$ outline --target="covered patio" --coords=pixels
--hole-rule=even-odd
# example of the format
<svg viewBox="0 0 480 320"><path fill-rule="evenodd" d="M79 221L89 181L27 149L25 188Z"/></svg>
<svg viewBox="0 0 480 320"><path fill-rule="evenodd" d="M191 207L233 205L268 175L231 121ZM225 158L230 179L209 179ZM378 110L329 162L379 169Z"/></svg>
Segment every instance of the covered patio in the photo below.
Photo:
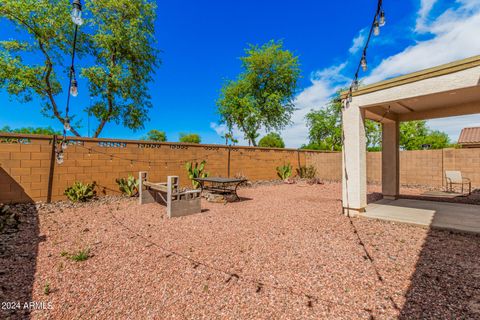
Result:
<svg viewBox="0 0 480 320"><path fill-rule="evenodd" d="M349 102L347 96L343 96L345 107L343 113L343 122L344 138L342 191L343 209L345 214L355 215L361 213L373 217L372 212L382 210L383 214L376 216L388 220L395 209L406 207L397 214L404 214L407 221L415 216L399 198L400 193L399 124L403 121L424 120L480 113L480 55L362 87L353 92L353 96ZM382 191L385 202L367 205L367 180L365 119L375 120L382 124ZM419 201L417 205L432 212L435 216L442 212L442 221L453 221L460 218L459 212L467 212L471 209L468 205L456 204L447 210L436 210L440 203ZM480 212L475 219L469 220L469 224L476 232L480 232ZM438 220L437 216L433 219L424 218L422 224L432 225L432 221ZM448 228L449 224L444 222L444 227Z"/></svg>

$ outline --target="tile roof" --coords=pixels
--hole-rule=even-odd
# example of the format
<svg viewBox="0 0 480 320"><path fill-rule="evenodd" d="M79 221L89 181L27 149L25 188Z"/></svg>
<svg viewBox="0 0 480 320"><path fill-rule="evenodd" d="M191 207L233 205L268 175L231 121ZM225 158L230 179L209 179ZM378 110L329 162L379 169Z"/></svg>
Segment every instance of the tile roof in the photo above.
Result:
<svg viewBox="0 0 480 320"><path fill-rule="evenodd" d="M469 127L471 128L463 128L458 141L458 144L480 144L480 127Z"/></svg>

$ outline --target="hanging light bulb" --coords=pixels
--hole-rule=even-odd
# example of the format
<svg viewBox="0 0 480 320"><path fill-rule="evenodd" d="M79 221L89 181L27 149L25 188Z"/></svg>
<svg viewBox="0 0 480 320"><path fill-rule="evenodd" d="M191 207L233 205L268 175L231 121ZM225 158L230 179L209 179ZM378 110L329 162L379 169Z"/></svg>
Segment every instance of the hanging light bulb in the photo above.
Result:
<svg viewBox="0 0 480 320"><path fill-rule="evenodd" d="M76 79L74 79L76 78L72 79L70 90L70 94L74 97L77 97L78 95L78 83Z"/></svg>
<svg viewBox="0 0 480 320"><path fill-rule="evenodd" d="M356 78L353 82L352 86L353 90L358 90L359 86L359 83L357 79Z"/></svg>
<svg viewBox="0 0 480 320"><path fill-rule="evenodd" d="M62 141L61 146L62 150L66 150L68 146L66 142L67 141Z"/></svg>
<svg viewBox="0 0 480 320"><path fill-rule="evenodd" d="M64 161L64 157L62 152L58 153L57 153L56 157L56 161L58 164L62 164Z"/></svg>
<svg viewBox="0 0 480 320"><path fill-rule="evenodd" d="M71 126L69 120L69 119L67 116L64 120L64 129L65 131L69 131L71 130Z"/></svg>
<svg viewBox="0 0 480 320"><path fill-rule="evenodd" d="M385 14L386 13L382 10L380 14L379 25L381 27L383 27L386 23Z"/></svg>
<svg viewBox="0 0 480 320"><path fill-rule="evenodd" d="M378 36L380 33L380 25L378 20L376 20L374 24L374 27L373 32L375 36Z"/></svg>
<svg viewBox="0 0 480 320"><path fill-rule="evenodd" d="M81 0L73 0L73 8L71 14L71 18L74 24L78 26L81 26L83 23L84 22L82 18L82 7L80 1Z"/></svg>
<svg viewBox="0 0 480 320"><path fill-rule="evenodd" d="M365 53L362 57L361 61L361 65L362 69L364 72L367 71L368 68Z"/></svg>

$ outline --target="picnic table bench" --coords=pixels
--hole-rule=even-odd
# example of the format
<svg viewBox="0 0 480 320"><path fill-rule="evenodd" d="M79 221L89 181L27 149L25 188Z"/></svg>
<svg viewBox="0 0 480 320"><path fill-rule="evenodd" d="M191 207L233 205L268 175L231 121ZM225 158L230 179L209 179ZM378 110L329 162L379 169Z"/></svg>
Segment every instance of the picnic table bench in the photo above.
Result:
<svg viewBox="0 0 480 320"><path fill-rule="evenodd" d="M148 180L148 172L139 172L139 200L140 204L154 203L155 202L163 204L167 206L167 213L169 218L183 216L201 212L201 205L200 190L191 190L181 191L179 185L179 176L167 176L167 182L152 182Z"/></svg>
<svg viewBox="0 0 480 320"><path fill-rule="evenodd" d="M205 191L210 191L214 193L227 194L233 194L239 201L240 199L237 193L237 188L243 183L247 181L247 179L230 178L214 177L207 177L205 178L194 178L193 180L197 181L200 185L202 191L207 190Z"/></svg>

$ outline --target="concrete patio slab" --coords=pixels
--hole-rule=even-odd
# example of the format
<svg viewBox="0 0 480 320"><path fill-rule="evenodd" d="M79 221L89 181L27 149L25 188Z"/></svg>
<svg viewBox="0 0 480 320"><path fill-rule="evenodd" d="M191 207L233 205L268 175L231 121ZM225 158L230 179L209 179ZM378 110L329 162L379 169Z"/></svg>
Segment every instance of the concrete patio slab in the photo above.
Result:
<svg viewBox="0 0 480 320"><path fill-rule="evenodd" d="M438 228L461 231L476 233L480 233L480 206L464 204L447 203L442 202L405 199L391 200L383 199L367 206L366 211L362 216L378 219Z"/></svg>

